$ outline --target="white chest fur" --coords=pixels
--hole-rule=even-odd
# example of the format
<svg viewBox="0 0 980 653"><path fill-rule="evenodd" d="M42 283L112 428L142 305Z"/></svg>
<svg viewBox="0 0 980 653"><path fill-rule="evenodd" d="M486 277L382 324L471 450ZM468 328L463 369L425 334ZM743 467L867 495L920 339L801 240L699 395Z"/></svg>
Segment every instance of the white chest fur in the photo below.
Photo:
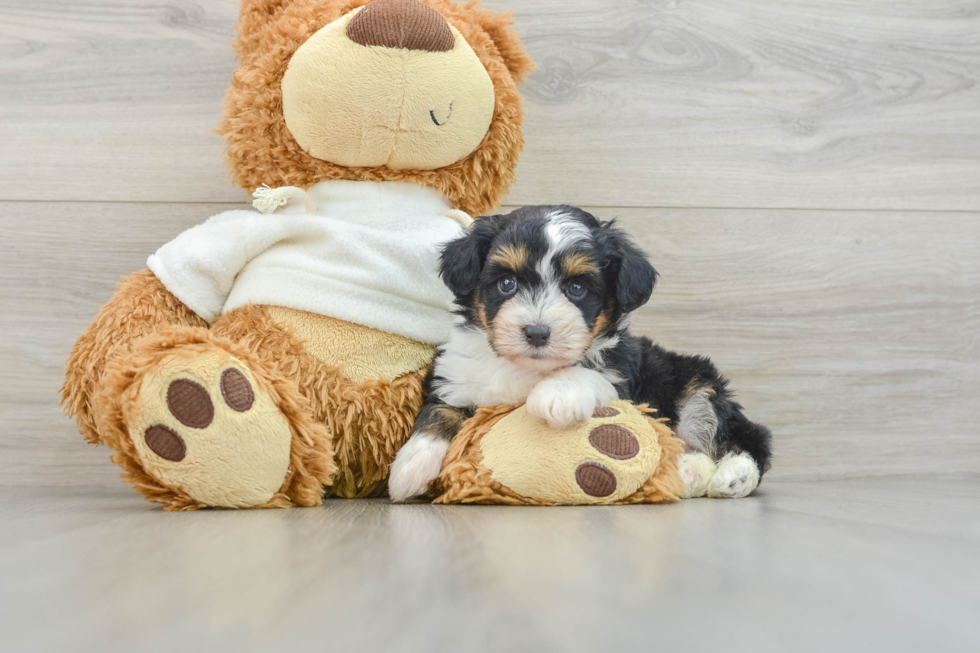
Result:
<svg viewBox="0 0 980 653"><path fill-rule="evenodd" d="M449 342L443 346L435 364L435 375L444 379L438 386L440 398L450 405L461 407L502 404L518 404L524 402L535 385L547 375L521 369L510 361L497 355L488 344L486 334L478 330L455 327L452 331Z"/></svg>

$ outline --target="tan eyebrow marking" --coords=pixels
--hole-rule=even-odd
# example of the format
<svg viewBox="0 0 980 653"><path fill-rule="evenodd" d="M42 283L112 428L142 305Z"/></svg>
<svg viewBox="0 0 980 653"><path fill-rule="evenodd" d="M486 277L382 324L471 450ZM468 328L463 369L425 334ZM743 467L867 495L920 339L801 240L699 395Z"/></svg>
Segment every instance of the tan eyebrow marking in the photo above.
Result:
<svg viewBox="0 0 980 653"><path fill-rule="evenodd" d="M598 336L601 332L609 323L609 310L603 310L597 318L591 334L593 339Z"/></svg>
<svg viewBox="0 0 980 653"><path fill-rule="evenodd" d="M523 246L508 245L504 245L491 256L490 260L499 264L502 266L514 271L519 271L526 265L528 257L527 249Z"/></svg>
<svg viewBox="0 0 980 653"><path fill-rule="evenodd" d="M564 272L568 276L576 276L594 273L599 270L593 261L587 254L580 252L576 252L566 255L563 259L562 264Z"/></svg>

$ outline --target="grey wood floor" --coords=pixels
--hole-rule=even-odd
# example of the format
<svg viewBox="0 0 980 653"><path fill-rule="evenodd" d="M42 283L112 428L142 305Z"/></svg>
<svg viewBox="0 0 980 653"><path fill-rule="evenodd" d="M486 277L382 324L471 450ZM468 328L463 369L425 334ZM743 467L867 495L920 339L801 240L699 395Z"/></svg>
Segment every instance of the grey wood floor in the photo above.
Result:
<svg viewBox="0 0 980 653"><path fill-rule="evenodd" d="M899 652L975 652L980 644L980 565L980 479L879 478L836 481L766 481L754 497L735 501L700 499L664 506L631 506L620 509L391 505L383 501L328 501L324 508L285 511L169 513L154 512L125 488L0 488L0 630L6 651L477 651L551 653L610 651Z"/></svg>
<svg viewBox="0 0 980 653"><path fill-rule="evenodd" d="M568 202L621 221L648 248L663 280L634 327L670 348L710 355L731 378L750 416L771 425L776 435L775 467L754 499L607 510L393 507L377 502L328 502L323 510L163 515L120 484L106 450L85 445L56 404L67 351L123 275L138 269L159 245L214 213L246 202L247 194L229 184L214 126L235 61L229 47L238 0L0 0L0 641L13 650L282 649L285 643L323 648L575 651L668 647L770 650L980 650L976 631L980 394L980 0L484 0L492 8L510 10L539 67L526 84L527 144L508 205Z"/></svg>

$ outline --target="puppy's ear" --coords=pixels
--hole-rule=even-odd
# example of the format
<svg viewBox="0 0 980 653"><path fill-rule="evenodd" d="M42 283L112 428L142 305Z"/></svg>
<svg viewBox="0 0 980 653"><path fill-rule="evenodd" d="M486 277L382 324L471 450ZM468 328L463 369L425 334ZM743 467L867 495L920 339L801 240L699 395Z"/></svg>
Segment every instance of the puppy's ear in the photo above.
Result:
<svg viewBox="0 0 980 653"><path fill-rule="evenodd" d="M616 300L624 313L632 312L642 306L649 300L656 282L658 274L649 262L645 253L637 247L631 239L611 221L602 224L602 231L606 246L613 261L611 268L615 275Z"/></svg>
<svg viewBox="0 0 980 653"><path fill-rule="evenodd" d="M475 289L481 272L494 238L499 234L503 227L504 216L481 216L475 219L466 235L451 241L445 245L440 257L440 275L444 282L457 297L468 295Z"/></svg>

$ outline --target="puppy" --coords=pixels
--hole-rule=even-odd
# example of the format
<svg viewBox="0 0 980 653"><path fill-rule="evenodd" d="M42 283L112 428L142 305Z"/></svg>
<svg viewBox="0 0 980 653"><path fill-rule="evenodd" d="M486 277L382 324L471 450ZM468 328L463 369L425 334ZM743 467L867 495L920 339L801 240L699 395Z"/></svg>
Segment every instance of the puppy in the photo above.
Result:
<svg viewBox="0 0 980 653"><path fill-rule="evenodd" d="M770 431L746 418L723 378L708 358L674 353L627 331L632 312L648 301L658 275L639 248L612 222L602 222L581 209L568 206L528 206L508 214L477 218L468 234L447 244L442 253L440 275L455 296L457 320L448 343L442 346L426 382L427 396L415 424L414 433L397 455L391 469L388 491L395 502L423 494L438 473L452 438L479 405L526 403L526 411L559 428L589 419L596 408L620 397L656 408L688 446L679 462L687 496L743 497L753 492L770 463Z"/></svg>

